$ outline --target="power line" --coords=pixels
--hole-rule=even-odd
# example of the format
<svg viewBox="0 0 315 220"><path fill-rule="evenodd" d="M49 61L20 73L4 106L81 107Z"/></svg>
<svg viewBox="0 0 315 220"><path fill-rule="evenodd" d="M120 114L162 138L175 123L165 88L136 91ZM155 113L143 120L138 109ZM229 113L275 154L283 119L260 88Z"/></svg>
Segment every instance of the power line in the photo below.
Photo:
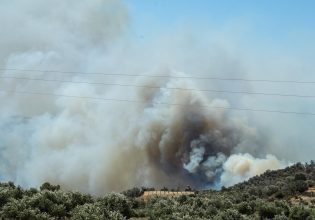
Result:
<svg viewBox="0 0 315 220"><path fill-rule="evenodd" d="M220 77L192 76L186 76L164 75L157 75L135 74L128 74L114 73L92 72L69 71L48 70L30 69L26 69L4 68L0 68L0 70L5 71L10 71L31 72L38 72L53 73L70 74L91 75L95 75L116 76L136 77L167 78L189 79L204 80L211 80L230 81L234 81L255 82L259 82L278 83L282 83L303 84L315 84L315 81L310 81L288 80L281 80L261 79L257 79L235 78L224 78Z"/></svg>
<svg viewBox="0 0 315 220"><path fill-rule="evenodd" d="M124 102L137 103L141 103L146 104L146 102L137 100L120 99L110 98L97 97L89 96L80 96L61 94L49 93L39 92L17 91L12 91L0 90L0 92L6 93L10 93L26 95L33 95L48 96L52 96L68 98L89 99L89 100L104 101ZM270 113L289 114L300 115L315 116L315 113L311 112L304 112L286 111L274 110L262 109L240 108L233 107L229 107L211 106L200 105L195 107L208 109L209 108L218 109L233 110L242 111L261 112ZM187 107L192 107L193 105L182 104L178 103L169 103L157 102L153 102L153 104L162 105L178 106Z"/></svg>
<svg viewBox="0 0 315 220"><path fill-rule="evenodd" d="M27 80L35 81L52 82L64 83L83 84L97 85L110 86L133 87L144 88L155 89L159 89L162 87L156 86L138 85L128 84L114 83L92 82L81 81L61 80L55 79L33 78L22 77L8 76L0 76L0 78L6 79ZM220 93L241 94L254 95L275 96L286 97L307 98L315 98L315 95L305 95L293 94L271 93L256 92L238 91L221 90L205 89L195 89L191 88L169 87L163 87L163 89L175 90L188 91L194 91L205 92Z"/></svg>

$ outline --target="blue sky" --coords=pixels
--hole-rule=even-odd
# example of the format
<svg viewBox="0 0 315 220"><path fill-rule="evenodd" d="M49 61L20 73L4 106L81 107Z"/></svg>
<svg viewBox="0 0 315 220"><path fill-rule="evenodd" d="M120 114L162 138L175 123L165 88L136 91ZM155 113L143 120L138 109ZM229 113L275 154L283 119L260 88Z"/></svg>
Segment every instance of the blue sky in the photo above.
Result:
<svg viewBox="0 0 315 220"><path fill-rule="evenodd" d="M173 0L169 1L163 0L125 0L130 10L133 30L141 37L151 37L160 31L163 31L185 25L198 26L200 30L210 28L219 30L224 27L234 24L242 24L251 37L258 41L269 43L273 43L283 47L292 46L303 47L303 42L308 41L314 37L315 23L315 15L314 11L315 5L315 1L309 0L296 1L292 0L266 0L262 1L238 0L197 0ZM300 45L296 45L299 41Z"/></svg>

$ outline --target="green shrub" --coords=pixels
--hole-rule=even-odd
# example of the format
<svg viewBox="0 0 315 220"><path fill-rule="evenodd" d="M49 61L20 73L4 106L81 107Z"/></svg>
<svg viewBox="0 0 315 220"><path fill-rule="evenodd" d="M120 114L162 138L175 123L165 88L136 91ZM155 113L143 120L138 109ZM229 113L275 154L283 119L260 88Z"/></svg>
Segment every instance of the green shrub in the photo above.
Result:
<svg viewBox="0 0 315 220"><path fill-rule="evenodd" d="M140 197L143 193L143 190L136 187L133 188L128 190L127 190L121 193L127 197L132 198Z"/></svg>
<svg viewBox="0 0 315 220"><path fill-rule="evenodd" d="M295 180L303 180L303 181L307 180L307 177L305 173L300 173L302 172L295 174Z"/></svg>
<svg viewBox="0 0 315 220"><path fill-rule="evenodd" d="M268 218L270 219L274 218L276 214L279 214L277 209L274 205L274 204L270 203L272 204L265 204L261 206L259 210L259 214L261 218Z"/></svg>
<svg viewBox="0 0 315 220"><path fill-rule="evenodd" d="M60 218L65 217L67 216L71 206L71 201L68 194L65 193L61 191L54 192L45 190L40 192L29 198L29 202L28 202L31 207L39 209L42 212L44 212L56 217Z"/></svg>
<svg viewBox="0 0 315 220"><path fill-rule="evenodd" d="M247 202L244 202L240 203L237 207L238 211L242 214L244 214L248 215L252 214L254 210L252 208Z"/></svg>
<svg viewBox="0 0 315 220"><path fill-rule="evenodd" d="M306 182L302 180L297 180L295 184L296 188L296 192L297 191L301 193L304 192L308 189L308 185L307 182Z"/></svg>
<svg viewBox="0 0 315 220"><path fill-rule="evenodd" d="M213 219L218 220L239 220L243 219L242 215L236 210L232 209L228 209L226 210L221 212Z"/></svg>
<svg viewBox="0 0 315 220"><path fill-rule="evenodd" d="M53 185L48 182L43 183L40 187L40 190L44 190L55 191L60 190L60 185Z"/></svg>
<svg viewBox="0 0 315 220"><path fill-rule="evenodd" d="M277 214L274 218L274 220L288 220L290 219L286 216L282 214L278 215Z"/></svg>
<svg viewBox="0 0 315 220"><path fill-rule="evenodd" d="M315 214L314 210L300 205L301 206L296 206L292 208L290 215L290 218L294 220L311 220L315 219Z"/></svg>
<svg viewBox="0 0 315 220"><path fill-rule="evenodd" d="M120 213L115 211L111 211L107 209L104 209L100 203L88 203L86 204L77 206L71 213L71 219L78 220L80 219L85 220L102 220L106 219L115 220L120 220L127 219Z"/></svg>
<svg viewBox="0 0 315 220"><path fill-rule="evenodd" d="M132 216L132 212L130 206L127 199L124 195L116 193L111 193L99 199L98 200L103 208L108 210L111 211L117 212L122 214L124 217L129 218Z"/></svg>
<svg viewBox="0 0 315 220"><path fill-rule="evenodd" d="M43 213L38 209L29 207L25 201L26 200L20 200L12 199L2 208L0 213L1 219L10 219L29 220L45 220L54 219L47 214L48 213Z"/></svg>
<svg viewBox="0 0 315 220"><path fill-rule="evenodd" d="M83 194L78 192L75 192L71 193L67 193L67 197L69 201L68 200L67 207L70 211L71 210L75 208L75 207L79 205L83 205L87 203L93 203L94 201L91 195Z"/></svg>

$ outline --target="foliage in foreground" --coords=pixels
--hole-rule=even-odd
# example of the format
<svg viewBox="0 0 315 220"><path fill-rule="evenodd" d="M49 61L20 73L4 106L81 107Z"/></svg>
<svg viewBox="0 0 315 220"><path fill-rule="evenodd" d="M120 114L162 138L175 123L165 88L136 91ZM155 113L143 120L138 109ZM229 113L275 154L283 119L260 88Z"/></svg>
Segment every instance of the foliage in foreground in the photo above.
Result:
<svg viewBox="0 0 315 220"><path fill-rule="evenodd" d="M224 188L220 191L208 190L200 191L194 195L184 195L174 198L168 198L154 197L145 202L140 197L145 189L134 188L126 191L121 194L117 193L111 193L101 197L94 197L90 195L74 192L61 191L60 187L45 183L38 189L33 188L26 190L14 185L12 182L0 184L0 219L92 219L112 219L116 220L143 217L150 219L170 219L174 220L187 219L194 219L198 220L205 219L220 219L224 220L253 219L275 219L279 220L292 219L296 220L303 219L315 219L315 197L310 197L305 195L305 191L310 187L314 187L315 177L315 165L313 162L305 165L299 163L285 169L276 171L267 171L263 175L254 177L247 181L228 188Z"/></svg>

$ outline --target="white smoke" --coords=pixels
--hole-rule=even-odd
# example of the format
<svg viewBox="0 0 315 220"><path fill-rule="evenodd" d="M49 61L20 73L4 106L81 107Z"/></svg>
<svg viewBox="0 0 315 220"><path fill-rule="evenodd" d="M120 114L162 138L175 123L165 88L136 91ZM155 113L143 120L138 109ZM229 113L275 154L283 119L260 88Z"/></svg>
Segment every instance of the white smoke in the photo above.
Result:
<svg viewBox="0 0 315 220"><path fill-rule="evenodd" d="M202 161L204 156L205 150L205 148L204 147L201 147L197 148L193 148L191 152L190 153L189 163L188 164L184 164L184 168L189 171L189 172L194 173L198 170L197 169ZM194 142L193 140L192 142Z"/></svg>
<svg viewBox="0 0 315 220"><path fill-rule="evenodd" d="M198 89L200 84L188 79L184 80L169 78L146 80L142 77L122 77L115 74L122 73L165 75L187 75L166 68L148 72L167 58L168 63L177 67L185 64L182 53L174 52L179 57L173 58L168 53L151 57L130 47L129 40L124 39L124 31L128 30L129 18L127 9L120 1L112 0L55 1L27 0L13 0L0 3L0 24L2 32L0 39L0 67L5 68L32 69L54 69L84 72L98 72L114 74L112 78L97 75L63 74L48 72L13 72L16 75L32 78L44 78L74 81L131 83L159 87L154 89L110 86L97 86L92 84L50 83L13 79L0 79L1 90L10 91L0 93L1 108L0 113L0 180L12 180L24 186L37 186L46 181L61 185L66 188L99 194L112 190L121 190L135 186L175 186L191 184L196 187L208 187L218 183L228 185L241 181L266 170L283 167L283 163L272 156L268 156L264 159L256 159L248 154L239 154L249 152L255 156L260 157L266 153L265 141L260 138L260 133L243 118L232 114L226 109L230 106L229 102L221 97L217 98L198 91L182 91L167 88L189 88ZM137 102L118 102L44 95L17 95L13 91L43 92L52 94L137 100ZM216 57L212 53L214 65L218 59L220 64L217 69L237 71L239 65L222 55ZM3 71L2 76L11 75L12 71ZM191 52L190 57L198 53Z"/></svg>
<svg viewBox="0 0 315 220"><path fill-rule="evenodd" d="M244 154L237 154L231 155L223 165L223 172L221 176L221 181L222 185L229 186L233 185L237 183L248 179L253 176L262 174L267 170L280 169L284 167L289 165L287 162L278 160L274 155L268 155L264 158L255 158L251 155L246 153Z"/></svg>

